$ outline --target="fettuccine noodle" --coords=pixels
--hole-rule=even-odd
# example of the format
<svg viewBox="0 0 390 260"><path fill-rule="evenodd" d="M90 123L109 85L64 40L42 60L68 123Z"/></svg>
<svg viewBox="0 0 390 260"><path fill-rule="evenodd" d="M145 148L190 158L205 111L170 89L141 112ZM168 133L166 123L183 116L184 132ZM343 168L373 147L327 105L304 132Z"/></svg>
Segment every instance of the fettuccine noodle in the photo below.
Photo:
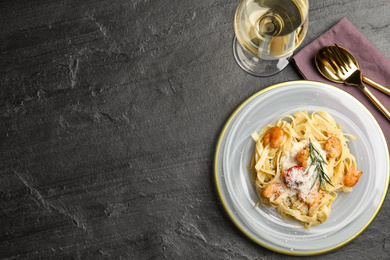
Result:
<svg viewBox="0 0 390 260"><path fill-rule="evenodd" d="M252 180L259 196L259 203L276 208L281 216L298 220L308 229L313 226L323 223L327 220L331 212L331 206L337 197L337 192L350 192L362 173L356 170L356 161L346 144L350 141L346 138L356 139L356 137L343 133L341 125L336 123L330 115L324 111L315 111L310 115L305 111L297 111L292 115L284 115L273 125L266 126L258 132L251 135L252 139L256 142L255 151L252 161ZM314 151L318 151L317 158L310 157L302 162L297 158L302 154L307 156L310 150L310 155L314 155ZM322 183L319 175L321 166L329 181L323 176ZM318 169L314 163L323 157L324 163L317 163ZM353 181L352 185L347 181Z"/></svg>

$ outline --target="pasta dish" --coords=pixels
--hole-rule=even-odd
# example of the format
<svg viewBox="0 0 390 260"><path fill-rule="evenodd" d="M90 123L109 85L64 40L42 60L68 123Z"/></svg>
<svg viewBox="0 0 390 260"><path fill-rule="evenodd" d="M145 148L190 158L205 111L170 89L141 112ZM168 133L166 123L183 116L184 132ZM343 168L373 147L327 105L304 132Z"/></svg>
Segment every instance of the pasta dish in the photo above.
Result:
<svg viewBox="0 0 390 260"><path fill-rule="evenodd" d="M259 203L277 208L280 215L286 218L292 218L301 222L306 229L325 222L331 213L331 205L337 197L337 192L351 192L353 187L358 181L363 172L358 170L355 158L350 152L348 146L349 138L356 139L356 137L343 133L341 124L336 124L334 119L325 111L315 111L309 115L306 111L298 111L291 115L284 115L273 125L268 125L261 129L259 133L254 133L250 136L256 142L254 155L251 163L252 179L259 197Z"/></svg>

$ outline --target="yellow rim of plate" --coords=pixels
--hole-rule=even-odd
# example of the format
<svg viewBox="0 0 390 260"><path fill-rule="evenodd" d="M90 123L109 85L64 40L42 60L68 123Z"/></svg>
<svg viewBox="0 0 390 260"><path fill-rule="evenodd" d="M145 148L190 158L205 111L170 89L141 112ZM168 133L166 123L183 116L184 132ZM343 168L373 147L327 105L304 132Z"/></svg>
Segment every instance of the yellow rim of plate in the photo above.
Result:
<svg viewBox="0 0 390 260"><path fill-rule="evenodd" d="M267 87L251 96L235 109L228 119L224 126L218 139L214 161L214 179L219 198L226 212L231 220L241 232L253 241L262 246L275 252L288 255L301 256L306 256L323 254L337 249L351 242L357 237L370 225L377 215L382 206L388 190L390 177L389 155L389 151L386 140L382 131L381 128L372 114L365 106L352 96L354 101L365 110L375 123L382 134L383 141L386 146L387 162L388 167L387 172L386 185L379 204L375 212L366 224L354 235L345 241L336 246L324 250L309 252L297 252L280 249L269 245L256 238L240 225L230 210L224 198L220 188L220 184L218 178L218 158L222 141L226 131L235 116L248 102L260 95L270 90L287 85L302 84L310 84L333 89L336 91L340 91L349 95L351 95L343 90L329 84L315 81L303 80L297 80L295 81L289 81L280 83Z"/></svg>

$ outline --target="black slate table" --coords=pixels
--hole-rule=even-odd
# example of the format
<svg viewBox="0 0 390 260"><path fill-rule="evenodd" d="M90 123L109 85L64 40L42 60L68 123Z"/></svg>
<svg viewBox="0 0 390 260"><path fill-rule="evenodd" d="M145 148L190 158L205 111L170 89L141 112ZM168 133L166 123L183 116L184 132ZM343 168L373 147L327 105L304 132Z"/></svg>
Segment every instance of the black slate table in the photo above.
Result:
<svg viewBox="0 0 390 260"><path fill-rule="evenodd" d="M270 251L251 241L232 224L220 204L213 182L213 160L219 134L229 116L239 104L256 92L279 82L302 79L296 69L291 65L275 76L262 78L252 76L241 70L234 60L232 52L233 18L237 1L208 0L190 1L91 0L79 1L7 1L0 2L0 259L282 259L291 257ZM342 18L346 17L390 60L390 1L375 0L311 1L310 5L310 23L308 33L300 49L322 34ZM313 259L390 259L390 201L388 196L374 222L356 240L341 248Z"/></svg>

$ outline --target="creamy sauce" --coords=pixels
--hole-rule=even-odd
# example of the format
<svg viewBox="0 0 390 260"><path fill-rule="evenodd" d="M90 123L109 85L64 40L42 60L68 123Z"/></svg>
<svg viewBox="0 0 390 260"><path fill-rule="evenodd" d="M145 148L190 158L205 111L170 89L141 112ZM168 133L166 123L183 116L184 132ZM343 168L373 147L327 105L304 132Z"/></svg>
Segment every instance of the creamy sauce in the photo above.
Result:
<svg viewBox="0 0 390 260"><path fill-rule="evenodd" d="M283 156L281 160L282 168L283 171L285 171L294 166L295 166L299 165L299 161L296 159L297 155L301 149L305 146L309 145L309 142L305 140L304 140L300 142L293 142L293 143L291 151L287 151Z"/></svg>

